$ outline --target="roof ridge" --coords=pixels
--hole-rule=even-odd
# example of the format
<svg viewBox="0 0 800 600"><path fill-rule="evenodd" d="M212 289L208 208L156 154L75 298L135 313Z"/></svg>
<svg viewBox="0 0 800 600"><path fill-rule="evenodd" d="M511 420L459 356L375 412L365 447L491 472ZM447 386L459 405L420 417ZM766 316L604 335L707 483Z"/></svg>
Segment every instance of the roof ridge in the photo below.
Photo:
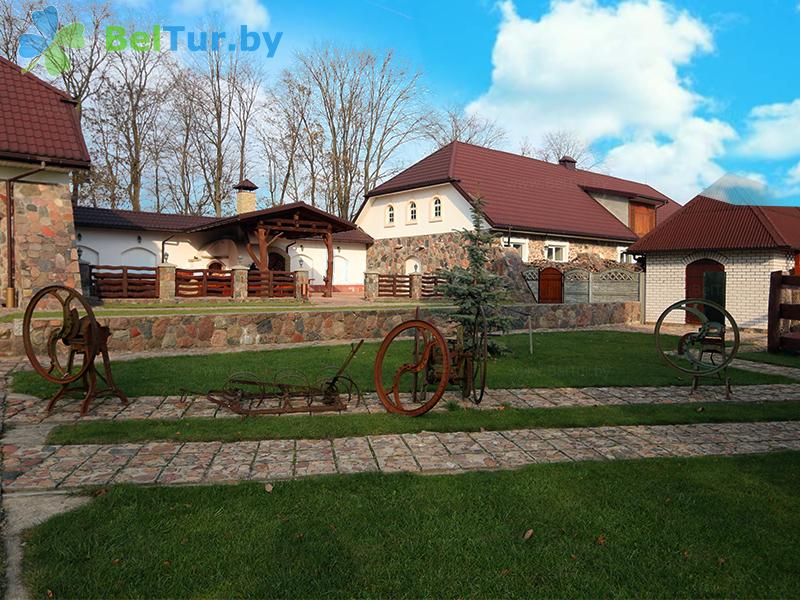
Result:
<svg viewBox="0 0 800 600"><path fill-rule="evenodd" d="M19 69L19 74L33 81L51 91L61 96L63 100L77 105L77 100L64 91L40 78L29 71L25 71L21 66L10 60L4 57L0 56L0 63L10 68Z"/></svg>
<svg viewBox="0 0 800 600"><path fill-rule="evenodd" d="M790 245L769 217L763 210L763 207L754 205L750 205L749 207L761 224L766 230L777 246L786 246Z"/></svg>
<svg viewBox="0 0 800 600"><path fill-rule="evenodd" d="M451 142L452 147L450 159L447 172L447 175L450 179L454 179L454 171L456 152L459 142L458 140L453 140L455 141Z"/></svg>

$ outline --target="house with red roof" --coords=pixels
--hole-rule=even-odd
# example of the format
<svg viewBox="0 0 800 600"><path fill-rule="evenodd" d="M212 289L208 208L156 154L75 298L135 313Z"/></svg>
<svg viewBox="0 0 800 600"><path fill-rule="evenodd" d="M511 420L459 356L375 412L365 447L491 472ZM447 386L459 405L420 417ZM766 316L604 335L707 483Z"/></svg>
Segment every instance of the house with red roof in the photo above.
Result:
<svg viewBox="0 0 800 600"><path fill-rule="evenodd" d="M483 199L486 226L498 235L498 243L519 252L522 261L547 260L566 263L582 253L596 254L605 259L624 261L632 260L626 252L630 245L678 210L679 205L649 185L577 168L574 159L565 157L557 164L460 142L453 142L436 151L369 192L354 221L376 241L368 250L367 269L388 273L430 272L465 262L465 253L457 232L471 226L471 209L477 198Z"/></svg>
<svg viewBox="0 0 800 600"><path fill-rule="evenodd" d="M6 59L0 58L0 202L2 209L0 216L0 283L4 289L2 296L5 306L10 307L25 303L37 289L54 282L79 287L80 282L71 197L71 173L89 169L90 159L81 130L77 103L66 94Z"/></svg>
<svg viewBox="0 0 800 600"><path fill-rule="evenodd" d="M645 314L647 322L654 322L668 306L685 298L705 298L725 306L740 327L763 329L767 327L767 318L770 272L796 268L800 259L800 207L733 204L706 194L719 195L708 190L695 198L648 234L629 247L629 251L645 256Z"/></svg>

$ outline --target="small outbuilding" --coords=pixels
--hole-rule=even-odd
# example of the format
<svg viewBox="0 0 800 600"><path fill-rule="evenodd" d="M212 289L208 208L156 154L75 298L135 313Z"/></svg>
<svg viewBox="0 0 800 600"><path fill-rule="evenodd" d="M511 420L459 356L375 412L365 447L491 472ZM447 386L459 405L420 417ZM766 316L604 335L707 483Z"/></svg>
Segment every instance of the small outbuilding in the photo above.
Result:
<svg viewBox="0 0 800 600"><path fill-rule="evenodd" d="M728 309L740 327L767 329L770 272L800 268L800 208L783 206L735 205L700 194L652 231L629 247L628 251L646 256L646 293L645 318L653 323L668 306L685 298L704 298L720 303Z"/></svg>

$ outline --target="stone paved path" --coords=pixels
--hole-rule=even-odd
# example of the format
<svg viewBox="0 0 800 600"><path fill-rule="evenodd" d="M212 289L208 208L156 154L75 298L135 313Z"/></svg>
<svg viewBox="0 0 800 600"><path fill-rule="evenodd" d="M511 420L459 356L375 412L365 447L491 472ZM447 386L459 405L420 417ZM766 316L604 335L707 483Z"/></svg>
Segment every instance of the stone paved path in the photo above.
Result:
<svg viewBox="0 0 800 600"><path fill-rule="evenodd" d="M319 474L374 472L456 473L468 470L514 468L535 463L757 453L800 449L800 422L743 423L516 430L512 431L465 433L430 433L339 438L331 440L281 440L226 443L183 443L161 442L116 445L26 446L5 445L3 483L5 492L78 488L82 486L120 483L169 484L230 483L249 480L262 481L295 478Z"/></svg>
<svg viewBox="0 0 800 600"><path fill-rule="evenodd" d="M785 366L747 360L741 359L735 359L731 367L743 370L772 375L779 375L800 381L800 368L796 368Z"/></svg>
<svg viewBox="0 0 800 600"><path fill-rule="evenodd" d="M117 399L111 398L95 403L87 416L80 418L78 400L60 402L49 417L43 412L46 402L36 397L19 394L7 394L5 411L5 423L16 426L43 423L60 423L81 420L108 420L175 419L197 417L215 418L235 416L229 410L220 408L203 397L182 398L178 396L133 398L127 406L123 406ZM724 402L724 394L721 386L702 386L692 395L688 387L670 387L549 388L488 390L480 409L496 409L500 407L532 408L648 404L665 404L695 402ZM800 401L800 384L770 384L766 385L734 386L733 402ZM365 413L386 413L376 394L365 394L363 405L351 407L342 414ZM458 392L448 392L434 410L445 411L450 401L474 408L472 403L462 403Z"/></svg>

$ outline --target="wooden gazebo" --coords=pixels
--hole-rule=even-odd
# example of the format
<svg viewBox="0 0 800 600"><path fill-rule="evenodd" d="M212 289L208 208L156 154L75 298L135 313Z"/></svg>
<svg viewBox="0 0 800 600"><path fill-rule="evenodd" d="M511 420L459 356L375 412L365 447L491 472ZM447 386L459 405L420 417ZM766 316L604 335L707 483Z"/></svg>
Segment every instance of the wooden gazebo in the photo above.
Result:
<svg viewBox="0 0 800 600"><path fill-rule="evenodd" d="M187 233L217 230L240 239L244 239L247 252L258 270L263 274L269 273L269 246L279 239L306 239L319 237L323 239L327 250L327 267L324 282L324 297L331 297L333 290L333 265L334 259L333 236L337 233L356 229L355 224L302 202L297 202L261 210L244 213L219 220L187 230ZM255 244L250 240L255 237Z"/></svg>

